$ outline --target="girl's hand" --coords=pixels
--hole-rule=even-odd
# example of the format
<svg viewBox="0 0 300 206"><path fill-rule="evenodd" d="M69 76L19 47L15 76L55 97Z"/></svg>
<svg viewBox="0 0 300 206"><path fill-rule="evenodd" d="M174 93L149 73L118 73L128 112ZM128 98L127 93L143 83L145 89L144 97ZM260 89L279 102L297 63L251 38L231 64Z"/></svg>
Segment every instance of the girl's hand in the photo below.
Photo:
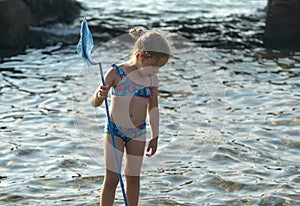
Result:
<svg viewBox="0 0 300 206"><path fill-rule="evenodd" d="M148 145L147 150L146 156L149 157L153 156L156 152L157 148L158 137L151 139Z"/></svg>
<svg viewBox="0 0 300 206"><path fill-rule="evenodd" d="M98 99L103 98L103 99L108 97L109 87L109 85L105 85L107 86L100 86L99 90L98 90L96 95L98 96L96 96Z"/></svg>

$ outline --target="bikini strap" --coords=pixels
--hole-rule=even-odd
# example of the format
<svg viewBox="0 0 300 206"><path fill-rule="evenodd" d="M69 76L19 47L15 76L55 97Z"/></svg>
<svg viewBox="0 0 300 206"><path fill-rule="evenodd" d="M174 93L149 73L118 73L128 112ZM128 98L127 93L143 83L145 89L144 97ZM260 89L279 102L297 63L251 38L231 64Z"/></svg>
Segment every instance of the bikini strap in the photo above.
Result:
<svg viewBox="0 0 300 206"><path fill-rule="evenodd" d="M152 74L150 77L150 87L151 89L153 85L152 80Z"/></svg>
<svg viewBox="0 0 300 206"><path fill-rule="evenodd" d="M125 70L123 70L118 66L116 64L112 64L112 66L122 79L124 76L125 78L126 74L124 71Z"/></svg>

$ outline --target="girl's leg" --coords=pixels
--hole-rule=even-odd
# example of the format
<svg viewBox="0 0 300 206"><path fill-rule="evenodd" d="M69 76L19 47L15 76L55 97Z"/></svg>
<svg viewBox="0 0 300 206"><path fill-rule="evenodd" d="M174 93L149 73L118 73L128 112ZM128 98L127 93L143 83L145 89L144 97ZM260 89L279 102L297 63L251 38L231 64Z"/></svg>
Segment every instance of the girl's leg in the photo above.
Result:
<svg viewBox="0 0 300 206"><path fill-rule="evenodd" d="M116 167L114 155L113 148L110 135L106 134L105 133L104 140L104 157L105 171L105 175L104 179L100 196L100 206L112 206L114 201L115 195L115 191L119 181L117 168ZM124 141L119 137L115 137L115 141L118 157L120 168L121 168L122 159L124 150Z"/></svg>
<svg viewBox="0 0 300 206"><path fill-rule="evenodd" d="M126 152L126 164L125 168L126 188L126 194L129 206L137 206L138 204L139 195L140 189L140 173L145 147L145 143L146 139L144 135L138 139L131 140L125 144Z"/></svg>

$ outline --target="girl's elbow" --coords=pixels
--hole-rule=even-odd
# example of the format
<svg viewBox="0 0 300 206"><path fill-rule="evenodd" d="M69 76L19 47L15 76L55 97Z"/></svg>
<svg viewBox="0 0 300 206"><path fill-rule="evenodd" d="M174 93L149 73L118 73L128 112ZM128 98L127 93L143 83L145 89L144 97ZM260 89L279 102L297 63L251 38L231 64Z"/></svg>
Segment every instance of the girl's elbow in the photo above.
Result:
<svg viewBox="0 0 300 206"><path fill-rule="evenodd" d="M92 98L90 102L93 107L95 107L99 106L99 104L98 106L93 98Z"/></svg>

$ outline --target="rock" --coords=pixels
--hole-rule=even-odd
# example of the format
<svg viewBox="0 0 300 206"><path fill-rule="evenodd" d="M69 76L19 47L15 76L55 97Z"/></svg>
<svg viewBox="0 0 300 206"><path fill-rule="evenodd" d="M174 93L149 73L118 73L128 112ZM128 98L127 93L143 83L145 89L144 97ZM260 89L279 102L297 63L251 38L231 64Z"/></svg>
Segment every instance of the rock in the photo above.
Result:
<svg viewBox="0 0 300 206"><path fill-rule="evenodd" d="M32 20L32 16L30 10L25 3L21 0L0 0L0 31L1 29L0 36L0 47L5 48L20 48L24 46L23 40L27 33Z"/></svg>
<svg viewBox="0 0 300 206"><path fill-rule="evenodd" d="M266 26L264 36L264 43L267 48L284 49L300 49L300 1L298 0L268 0L268 9L267 13Z"/></svg>
<svg viewBox="0 0 300 206"><path fill-rule="evenodd" d="M9 55L23 51L26 46L31 46L38 47L45 46L47 43L45 32L37 32L30 28L30 26L37 26L42 27L48 24L57 23L69 24L79 16L82 9L82 5L75 0L0 0L0 49L0 57Z"/></svg>
<svg viewBox="0 0 300 206"><path fill-rule="evenodd" d="M30 8L33 18L33 25L44 25L50 23L56 22L65 23L70 23L80 14L81 8L82 10L81 4L74 0L23 0L28 6Z"/></svg>

